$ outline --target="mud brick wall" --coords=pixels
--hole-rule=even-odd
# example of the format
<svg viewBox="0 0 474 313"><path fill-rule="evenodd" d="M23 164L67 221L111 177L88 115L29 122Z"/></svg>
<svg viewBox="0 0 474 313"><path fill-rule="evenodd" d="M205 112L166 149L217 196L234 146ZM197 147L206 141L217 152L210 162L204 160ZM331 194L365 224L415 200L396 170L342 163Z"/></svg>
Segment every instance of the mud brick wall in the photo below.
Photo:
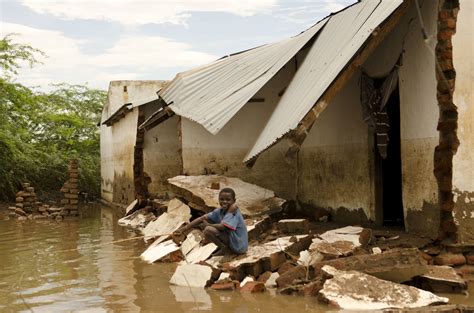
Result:
<svg viewBox="0 0 474 313"><path fill-rule="evenodd" d="M63 194L63 199L61 200L61 204L64 208L64 211L70 215L78 215L78 197L79 191L78 186L79 168L77 158L69 161L68 172L69 178L60 190Z"/></svg>
<svg viewBox="0 0 474 313"><path fill-rule="evenodd" d="M440 239L450 238L454 239L456 235L456 226L453 217L454 202L452 189L453 171L453 157L457 150L459 145L459 141L457 136L458 118L458 112L453 100L453 95L455 87L456 72L454 68L452 38L456 31L456 21L459 8L459 1L455 0L443 0L439 2L438 21L438 26L437 43L435 52L436 60L437 95L439 110L439 120L437 128L439 132L439 143L435 150L434 159L434 173L438 183L439 195L439 202L441 210L440 217Z"/></svg>
<svg viewBox="0 0 474 313"><path fill-rule="evenodd" d="M16 193L16 207L23 210L24 212L29 213L33 213L37 208L37 204L38 204L36 195L34 187L30 186L30 184L28 183L23 183L22 186L22 190Z"/></svg>

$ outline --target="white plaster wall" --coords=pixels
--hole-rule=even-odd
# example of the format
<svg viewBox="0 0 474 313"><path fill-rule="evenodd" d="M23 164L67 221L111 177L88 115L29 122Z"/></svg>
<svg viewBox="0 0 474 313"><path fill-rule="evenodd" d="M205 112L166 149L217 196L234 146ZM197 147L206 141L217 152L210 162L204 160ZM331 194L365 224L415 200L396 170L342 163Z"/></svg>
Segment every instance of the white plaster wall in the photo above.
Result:
<svg viewBox="0 0 474 313"><path fill-rule="evenodd" d="M223 129L215 136L206 131L202 126L184 118L182 120L183 171L187 174L194 175L212 173L238 177L249 182L254 183L273 190L279 195L286 198L296 198L296 161L288 165L283 158L287 148L286 142L278 144L261 155L252 169L247 168L242 162L246 154L253 145L275 106L279 97L278 95L287 85L294 72L295 66L294 61L290 61L284 68L258 92L255 98L264 98L265 102L248 102Z"/></svg>
<svg viewBox="0 0 474 313"><path fill-rule="evenodd" d="M456 73L456 82L454 94L454 102L458 109L458 129L457 133L460 143L458 150L453 159L453 190L455 194L455 207L454 216L458 226L458 239L464 243L474 243L474 97L473 93L474 87L474 39L473 35L474 1L466 0L461 0L457 21L456 33L453 37L453 60Z"/></svg>
<svg viewBox="0 0 474 313"><path fill-rule="evenodd" d="M138 113L138 108L134 108L133 111L128 113L125 117L109 127L101 125L101 154L102 196L105 200L126 204L134 200L133 170L134 148L135 144ZM102 121L104 121L119 109L124 104L150 97L162 86L163 81L112 81L109 85L107 102L103 110Z"/></svg>
<svg viewBox="0 0 474 313"><path fill-rule="evenodd" d="M436 39L437 1L421 1L421 11L428 34L434 36L427 46L422 37L413 0L406 15L367 60L362 67L371 77L382 77L388 74L403 50L403 62L399 72L403 197L405 216L410 211L423 211L428 213L422 217L432 221L431 225L438 226L440 222L433 219L440 212L437 206L437 184L433 172L433 161L434 149L438 141L437 123L439 112L437 104L434 56L434 46ZM299 176L299 199L323 207L335 209L340 208L353 213L362 208L368 219L375 220L375 181L373 177L372 151L367 127L362 120L360 105L360 88L358 83L360 72L354 77L329 105L316 122L303 145L300 153ZM415 224L420 224L418 219L414 216L410 218L412 223L407 225L408 230L417 231ZM431 230L421 229L422 234L431 234Z"/></svg>
<svg viewBox="0 0 474 313"><path fill-rule="evenodd" d="M178 116L174 116L155 127L145 133L144 144L144 172L151 178L151 182L148 186L148 190L151 194L164 195L168 193L168 186L167 179L178 175L182 173L181 140L180 136L181 118ZM146 116L149 116L156 108L149 105L145 105Z"/></svg>
<svg viewBox="0 0 474 313"><path fill-rule="evenodd" d="M101 197L107 201L112 202L113 194L114 163L113 156L113 145L112 132L111 128L101 124L100 131L100 144L101 166Z"/></svg>
<svg viewBox="0 0 474 313"><path fill-rule="evenodd" d="M412 1L406 15L401 19L400 23L382 43L364 65L364 69L372 76L383 76L387 74L403 50L402 63L399 73L401 140L401 144L403 192L403 201L407 230L436 236L436 228L439 224L439 216L437 182L433 173L434 167L434 151L439 139L437 128L439 113L436 95L436 84L434 51L436 42L437 26L437 1L420 1L422 16L425 27L430 39L424 42L414 1ZM427 223L418 223L421 218ZM428 229L426 225L434 226Z"/></svg>
<svg viewBox="0 0 474 313"><path fill-rule="evenodd" d="M360 72L357 72L353 77L322 113L313 126L300 151L298 169L299 184L298 197L300 201L319 207L334 209L342 208L351 211L362 209L368 219L374 220L375 216L370 171L368 132L368 126L363 122L359 95L360 93L359 86Z"/></svg>

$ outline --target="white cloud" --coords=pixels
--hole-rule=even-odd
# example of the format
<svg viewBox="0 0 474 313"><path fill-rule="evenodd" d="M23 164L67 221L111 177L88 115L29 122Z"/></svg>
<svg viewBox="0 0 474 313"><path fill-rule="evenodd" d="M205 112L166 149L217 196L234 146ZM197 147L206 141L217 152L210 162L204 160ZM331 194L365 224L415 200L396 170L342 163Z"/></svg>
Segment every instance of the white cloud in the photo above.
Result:
<svg viewBox="0 0 474 313"><path fill-rule="evenodd" d="M113 21L125 24L170 23L177 24L184 24L187 19L191 16L189 12L225 12L235 14L241 16L250 16L263 11L270 9L276 4L277 0L138 0L103 0L99 1L91 0L22 0L23 4L39 13L46 13L66 19L89 19Z"/></svg>
<svg viewBox="0 0 474 313"><path fill-rule="evenodd" d="M28 85L37 85L44 86L50 83L65 82L82 84L86 82L95 87L106 88L110 80L123 79L171 79L176 68L188 68L207 63L217 58L217 56L192 50L191 46L185 43L173 41L162 37L142 36L124 36L110 48L97 55L87 55L80 48L88 42L67 37L61 32L41 29L37 29L18 24L8 23L1 23L1 36L10 33L20 33L14 38L14 42L26 43L45 52L49 57L42 60L44 64L36 66L32 69L25 69L20 72L19 81ZM163 73L168 73L165 78Z"/></svg>
<svg viewBox="0 0 474 313"><path fill-rule="evenodd" d="M277 6L279 7L272 11L272 15L276 17L281 18L290 22L298 24L307 24L312 25L324 17L332 13L339 11L347 6L356 2L356 0L321 0L317 1L313 0L301 0L299 1L284 1Z"/></svg>

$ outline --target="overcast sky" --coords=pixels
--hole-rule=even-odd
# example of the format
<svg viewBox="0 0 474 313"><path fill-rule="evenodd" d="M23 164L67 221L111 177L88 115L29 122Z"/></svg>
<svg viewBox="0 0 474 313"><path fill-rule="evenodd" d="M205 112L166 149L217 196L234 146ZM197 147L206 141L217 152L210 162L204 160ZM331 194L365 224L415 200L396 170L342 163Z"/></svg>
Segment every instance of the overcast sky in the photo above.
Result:
<svg viewBox="0 0 474 313"><path fill-rule="evenodd" d="M18 33L14 41L29 44L44 51L49 56L33 69L23 69L17 81L30 86L45 88L52 83L66 82L73 84L87 84L92 87L106 89L110 80L141 79L172 79L176 73L210 62L224 55L296 35L325 16L356 1L353 0L153 0L0 0L1 36L10 33Z"/></svg>

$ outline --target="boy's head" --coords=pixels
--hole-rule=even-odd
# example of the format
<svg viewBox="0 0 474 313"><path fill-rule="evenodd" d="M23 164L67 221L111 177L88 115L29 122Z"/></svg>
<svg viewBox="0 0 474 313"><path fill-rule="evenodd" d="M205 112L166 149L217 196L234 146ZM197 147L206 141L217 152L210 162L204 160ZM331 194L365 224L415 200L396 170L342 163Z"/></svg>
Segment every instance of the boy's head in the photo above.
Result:
<svg viewBox="0 0 474 313"><path fill-rule="evenodd" d="M229 188L224 188L220 190L219 195L219 203L222 208L228 209L235 201L235 193L233 189Z"/></svg>

